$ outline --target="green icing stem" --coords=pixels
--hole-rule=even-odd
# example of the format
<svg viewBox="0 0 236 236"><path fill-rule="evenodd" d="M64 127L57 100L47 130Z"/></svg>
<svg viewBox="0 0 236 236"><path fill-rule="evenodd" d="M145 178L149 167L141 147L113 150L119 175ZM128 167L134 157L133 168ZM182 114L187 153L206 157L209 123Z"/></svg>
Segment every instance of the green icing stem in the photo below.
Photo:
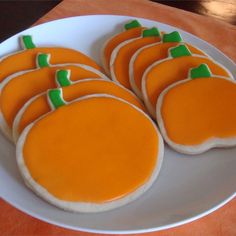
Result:
<svg viewBox="0 0 236 236"><path fill-rule="evenodd" d="M70 80L70 70L58 70L56 73L56 80L59 85L59 86L63 87L71 85L73 83Z"/></svg>
<svg viewBox="0 0 236 236"><path fill-rule="evenodd" d="M62 89L60 88L56 89L52 89L48 91L48 99L50 104L52 108L52 109L56 109L66 104L66 103L63 98Z"/></svg>
<svg viewBox="0 0 236 236"><path fill-rule="evenodd" d="M21 37L21 39L24 49L32 49L36 47L34 43L33 42L32 36L30 35L25 35Z"/></svg>
<svg viewBox="0 0 236 236"><path fill-rule="evenodd" d="M142 35L144 37L149 37L156 36L160 37L160 35L161 35L159 30L155 27L149 29L143 30Z"/></svg>
<svg viewBox="0 0 236 236"><path fill-rule="evenodd" d="M39 68L48 67L50 66L49 62L50 56L50 54L38 54L37 57L37 64Z"/></svg>
<svg viewBox="0 0 236 236"><path fill-rule="evenodd" d="M138 27L141 27L141 24L136 20L134 20L124 25L125 30L127 30Z"/></svg>
<svg viewBox="0 0 236 236"><path fill-rule="evenodd" d="M178 46L170 49L169 52L171 57L175 58L183 56L190 56L192 55L190 51L186 45L182 44Z"/></svg>
<svg viewBox="0 0 236 236"><path fill-rule="evenodd" d="M203 77L207 78L212 76L210 75L212 75L210 70L207 64L202 64L196 68L194 68L190 69L190 78L192 79L201 78L205 78Z"/></svg>
<svg viewBox="0 0 236 236"><path fill-rule="evenodd" d="M172 42L181 42L183 41L181 36L179 32L175 31L172 32L168 34L164 34L163 37L163 43Z"/></svg>

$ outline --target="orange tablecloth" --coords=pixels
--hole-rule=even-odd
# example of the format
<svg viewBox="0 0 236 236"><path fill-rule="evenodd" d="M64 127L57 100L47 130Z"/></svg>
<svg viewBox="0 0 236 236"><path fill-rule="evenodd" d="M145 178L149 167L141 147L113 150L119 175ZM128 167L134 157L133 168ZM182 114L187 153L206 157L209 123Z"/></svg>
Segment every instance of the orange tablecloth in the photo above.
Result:
<svg viewBox="0 0 236 236"><path fill-rule="evenodd" d="M192 33L216 46L232 59L236 62L236 27L220 21L207 17L200 16L192 13L150 2L146 0L125 0L121 1L115 0L65 0L37 22L37 24L60 18L72 16L96 14L106 14L127 15L150 19L173 25ZM196 221L176 228L154 233L143 234L141 235L178 236L236 236L236 198L229 203L215 212L203 218ZM55 235L59 236L64 235L70 236L74 235L87 236L96 234L85 233L73 231L54 226L40 221L29 216L17 210L0 199L0 235L7 236L13 235L16 236L27 236L34 235L38 236Z"/></svg>

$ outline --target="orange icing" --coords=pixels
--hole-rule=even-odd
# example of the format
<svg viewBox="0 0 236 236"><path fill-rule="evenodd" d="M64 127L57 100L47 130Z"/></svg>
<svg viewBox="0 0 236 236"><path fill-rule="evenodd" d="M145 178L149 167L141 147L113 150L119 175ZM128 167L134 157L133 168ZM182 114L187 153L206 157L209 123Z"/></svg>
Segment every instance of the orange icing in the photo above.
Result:
<svg viewBox="0 0 236 236"><path fill-rule="evenodd" d="M36 66L35 59L38 53L44 53L49 54L51 55L50 62L50 63L55 64L72 63L76 63L88 65L95 68L99 70L101 70L100 66L97 65L95 61L90 58L82 53L71 49L63 48L35 48L33 49L28 49L9 56L4 59L0 62L0 82L6 78L8 76L12 74L20 71L34 69Z"/></svg>
<svg viewBox="0 0 236 236"><path fill-rule="evenodd" d="M135 83L139 90L141 91L141 83L143 74L146 69L152 64L157 61L165 58L168 57L168 52L169 48L179 45L179 43L173 43L175 42L171 43L159 43L144 49L137 55L133 65L133 74ZM190 51L194 54L205 55L204 53L195 47L192 46L188 44L186 44Z"/></svg>
<svg viewBox="0 0 236 236"><path fill-rule="evenodd" d="M188 77L188 73L190 68L198 67L201 64L207 64L213 74L227 77L231 77L230 76L227 71L221 66L217 64L210 59L206 57L188 56L184 56L178 58L167 60L158 64L151 69L146 76L146 87L145 87L148 98L154 108L155 108L157 100L160 94L165 88L171 84L180 80L186 79Z"/></svg>
<svg viewBox="0 0 236 236"><path fill-rule="evenodd" d="M109 40L106 44L103 51L104 61L105 65L104 66L109 69L110 59L112 52L115 48L117 46L121 43L129 39L135 38L140 36L144 28L145 27L135 27L137 28L130 29L116 35Z"/></svg>
<svg viewBox="0 0 236 236"><path fill-rule="evenodd" d="M47 113L51 111L51 108L49 104L48 105L48 100L46 94L42 94L33 100L33 102L29 104L24 112L21 117L18 125L17 132L20 134L26 126L40 117Z"/></svg>
<svg viewBox="0 0 236 236"><path fill-rule="evenodd" d="M132 94L118 85L110 81L98 80L91 80L83 81L83 80L79 82L66 87L62 87L63 94L63 98L67 101L71 101L82 96L101 93L113 95L123 99L138 107L143 110L145 110L144 106L140 102L135 95ZM18 131L19 133L29 124L46 113L50 112L51 109L47 101L47 94L43 94L36 98L27 108L22 115L19 122Z"/></svg>
<svg viewBox="0 0 236 236"><path fill-rule="evenodd" d="M33 179L50 193L61 200L101 203L111 201L122 197L132 192L144 184L150 177L153 171L157 161L158 149L158 136L153 125L147 117L126 103L110 98L91 98L63 106L36 122L29 132L23 145L23 154L26 165Z"/></svg>
<svg viewBox="0 0 236 236"><path fill-rule="evenodd" d="M200 78L187 81L174 87L167 92L164 97L161 109L161 113L167 133L170 139L178 144L189 145L196 145L202 143L210 138L217 137L223 138L236 137L236 84L225 79L215 78Z"/></svg>
<svg viewBox="0 0 236 236"><path fill-rule="evenodd" d="M42 92L44 92L48 89L57 87L55 76L55 72L59 69L66 69L71 70L71 80L76 81L85 78L99 78L99 75L93 72L74 66L66 66L62 67L46 67L42 69L35 70L25 74L16 77L8 82L2 89L0 99L0 103L1 111L9 127L11 127L14 119L17 113L24 104L26 102L32 97Z"/></svg>
<svg viewBox="0 0 236 236"><path fill-rule="evenodd" d="M140 48L150 44L155 43L160 41L160 37L146 37L142 38L136 39L131 42L128 43L121 48L120 49L117 53L113 66L114 66L114 74L115 76L117 81L127 88L131 89L131 87L129 81L129 63L131 58L136 51Z"/></svg>

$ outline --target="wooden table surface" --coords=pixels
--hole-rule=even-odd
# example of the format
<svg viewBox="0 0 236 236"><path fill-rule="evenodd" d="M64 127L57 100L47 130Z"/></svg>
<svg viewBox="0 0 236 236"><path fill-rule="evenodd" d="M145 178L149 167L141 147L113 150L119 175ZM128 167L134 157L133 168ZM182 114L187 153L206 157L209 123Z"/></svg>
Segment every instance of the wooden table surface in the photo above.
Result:
<svg viewBox="0 0 236 236"><path fill-rule="evenodd" d="M234 0L230 0L212 1L208 0L204 1L154 1L173 6L198 13L216 18L232 24L231 26L217 21L213 21L209 18L202 19L184 12L179 12L171 8L163 8L159 5L154 3L150 4L146 1L138 0L121 0L118 5L116 0L66 0L65 5L60 5L51 13L40 19L37 23L41 23L58 18L75 15L94 14L121 14L128 15L128 13L142 17L159 20L161 10L175 14L191 16L193 18L190 25L180 19L178 23L172 15L167 16L164 14L161 18L163 22L175 25L195 34L205 39L215 45L236 61L236 28L232 25L236 23L235 18L236 14ZM57 5L61 1L43 1L0 1L0 24L1 28L0 35L0 40L3 40L12 35L30 26L52 8ZM145 235L174 236L172 235L183 236L187 236L191 235L198 236L236 236L236 201L235 199L222 208L209 215L191 223L176 228L163 231L156 233L145 234ZM0 199L0 235L9 236L50 235L73 235L88 236L92 234L68 230L42 222L27 215L12 207ZM232 38L227 38L225 44L217 36L211 37L214 32L214 26L218 28L223 32L230 34ZM199 20L201 29L198 33L191 24L193 24ZM138 5L134 12L127 8L126 3L130 7ZM204 31L204 22L210 30ZM72 4L78 6L76 11L72 8ZM142 9L154 11L147 14ZM65 9L71 9L69 12Z"/></svg>

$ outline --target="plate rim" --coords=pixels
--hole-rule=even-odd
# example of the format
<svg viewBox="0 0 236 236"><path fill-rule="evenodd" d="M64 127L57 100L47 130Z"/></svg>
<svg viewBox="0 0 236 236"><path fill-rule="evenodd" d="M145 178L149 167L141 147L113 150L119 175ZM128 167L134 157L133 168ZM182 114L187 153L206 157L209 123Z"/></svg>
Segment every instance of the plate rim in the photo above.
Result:
<svg viewBox="0 0 236 236"><path fill-rule="evenodd" d="M221 208L236 197L236 192L234 192L227 198L222 201L218 204L208 210L198 214L194 216L181 221L177 221L173 223L162 226L160 226L149 228L143 228L132 230L104 230L91 228L83 227L78 226L78 227L73 226L62 223L52 220L48 218L44 218L36 213L30 213L25 209L19 205L11 202L4 198L5 197L0 196L3 200L9 204L27 215L47 223L63 228L76 231L86 232L90 233L109 234L136 234L147 233L156 232L173 228L187 224L206 216Z"/></svg>

